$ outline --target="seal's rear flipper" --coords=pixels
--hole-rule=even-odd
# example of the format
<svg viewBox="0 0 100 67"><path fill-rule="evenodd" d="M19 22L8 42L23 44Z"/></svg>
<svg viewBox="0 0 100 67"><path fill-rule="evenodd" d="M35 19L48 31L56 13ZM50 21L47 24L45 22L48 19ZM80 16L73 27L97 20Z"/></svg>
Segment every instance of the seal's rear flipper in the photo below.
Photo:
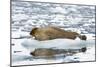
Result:
<svg viewBox="0 0 100 67"><path fill-rule="evenodd" d="M87 48L85 47L84 47L80 49L80 52L86 52Z"/></svg>

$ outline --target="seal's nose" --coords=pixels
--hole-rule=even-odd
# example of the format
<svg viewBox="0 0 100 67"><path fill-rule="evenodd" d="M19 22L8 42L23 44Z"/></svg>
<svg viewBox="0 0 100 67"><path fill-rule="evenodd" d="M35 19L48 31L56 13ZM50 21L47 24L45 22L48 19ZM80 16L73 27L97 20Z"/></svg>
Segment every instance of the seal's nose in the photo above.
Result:
<svg viewBox="0 0 100 67"><path fill-rule="evenodd" d="M31 30L29 34L32 35L32 31Z"/></svg>
<svg viewBox="0 0 100 67"><path fill-rule="evenodd" d="M34 53L30 52L30 56L31 55Z"/></svg>
<svg viewBox="0 0 100 67"><path fill-rule="evenodd" d="M30 52L30 55L35 56L34 52Z"/></svg>

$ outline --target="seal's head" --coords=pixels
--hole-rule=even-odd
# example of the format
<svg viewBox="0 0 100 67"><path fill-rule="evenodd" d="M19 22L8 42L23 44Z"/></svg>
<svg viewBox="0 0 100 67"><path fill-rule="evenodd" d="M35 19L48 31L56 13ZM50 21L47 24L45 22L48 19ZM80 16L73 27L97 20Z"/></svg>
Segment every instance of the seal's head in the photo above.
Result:
<svg viewBox="0 0 100 67"><path fill-rule="evenodd" d="M38 28L34 28L30 31L30 35L34 36L36 31Z"/></svg>

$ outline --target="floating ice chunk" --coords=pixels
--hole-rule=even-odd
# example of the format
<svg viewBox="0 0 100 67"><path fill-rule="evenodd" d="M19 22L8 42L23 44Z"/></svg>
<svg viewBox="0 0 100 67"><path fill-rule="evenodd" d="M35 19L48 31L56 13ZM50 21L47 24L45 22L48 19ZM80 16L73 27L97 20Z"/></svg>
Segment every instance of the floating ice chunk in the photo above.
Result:
<svg viewBox="0 0 100 67"><path fill-rule="evenodd" d="M89 40L85 41L83 40L79 40L75 39L77 40L65 39L56 39L50 40L40 41L32 39L28 39L22 42L22 46L26 48L31 51L33 51L33 48L49 48L62 49L79 49L83 47L87 47L91 46L95 44L95 41L93 40Z"/></svg>

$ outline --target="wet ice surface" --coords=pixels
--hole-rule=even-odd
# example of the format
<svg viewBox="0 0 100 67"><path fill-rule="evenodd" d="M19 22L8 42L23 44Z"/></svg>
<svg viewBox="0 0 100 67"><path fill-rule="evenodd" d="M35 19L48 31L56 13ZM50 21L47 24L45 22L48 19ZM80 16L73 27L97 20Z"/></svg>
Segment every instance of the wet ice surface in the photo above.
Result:
<svg viewBox="0 0 100 67"><path fill-rule="evenodd" d="M34 47L37 48L46 48L50 49L48 48L59 49L79 49L85 47L92 47L95 43L95 41L93 40L85 40L87 41L82 40L78 40L64 39L56 39L43 41L39 41L32 39L27 39L21 43L21 45L31 51L32 51Z"/></svg>
<svg viewBox="0 0 100 67"><path fill-rule="evenodd" d="M95 59L95 6L90 6L76 5L58 4L43 3L25 2L12 2L12 19L11 24L12 30L11 28L12 33L11 40L12 40L11 44L12 48L12 64L13 66L20 65L40 64L53 63L69 62L73 62L90 61L94 61ZM29 32L31 31L32 27L43 27L47 25L54 26L58 26L62 28L62 29L69 30L77 32L81 34L85 34L87 37L87 41L86 41L84 46L83 44L83 40L82 42L78 39L72 42L76 42L76 46L79 48L82 46L78 46L78 44L82 44L84 47L86 44L87 48L87 51L84 53L78 53L71 56L64 56L62 55L52 59L48 59L36 58L33 57L29 54L31 50L34 50L33 46L28 46L29 47L28 49L24 46L22 45L23 43L27 45L28 42L30 44L28 45L32 45L34 40L34 44L36 45L40 45L36 43L40 43L40 42L35 42L37 41L30 37ZM60 46L59 42L56 42L59 40L53 40L53 42L51 44L54 44L56 48L60 48L59 45ZM61 43L62 41L63 45L62 48L64 47L66 42L61 39L60 42ZM68 45L71 44L69 40L66 40L70 43L66 45L70 48L72 47ZM48 46L52 48L54 48L53 47L49 45L50 43L48 45ZM51 41L47 41L45 44L48 42L52 42ZM42 44L44 44L45 43L41 43ZM58 43L59 46L57 46ZM44 47L43 45L42 47Z"/></svg>

